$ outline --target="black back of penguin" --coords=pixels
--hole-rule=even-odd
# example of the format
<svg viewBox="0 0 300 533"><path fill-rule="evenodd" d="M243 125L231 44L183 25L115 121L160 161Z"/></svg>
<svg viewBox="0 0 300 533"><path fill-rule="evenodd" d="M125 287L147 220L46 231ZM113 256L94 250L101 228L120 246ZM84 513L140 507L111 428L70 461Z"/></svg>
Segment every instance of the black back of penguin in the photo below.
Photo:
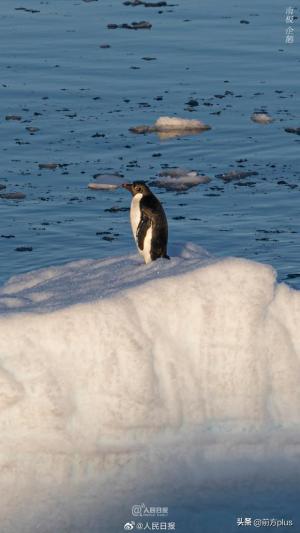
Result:
<svg viewBox="0 0 300 533"><path fill-rule="evenodd" d="M151 224L152 230L152 236L150 253L152 261L153 261L161 257L165 258L169 258L167 255L168 229L168 225L165 212L160 202L150 190L150 194L143 195L140 201L141 217L141 222L138 228L137 233L138 245L140 246L144 240L147 230Z"/></svg>

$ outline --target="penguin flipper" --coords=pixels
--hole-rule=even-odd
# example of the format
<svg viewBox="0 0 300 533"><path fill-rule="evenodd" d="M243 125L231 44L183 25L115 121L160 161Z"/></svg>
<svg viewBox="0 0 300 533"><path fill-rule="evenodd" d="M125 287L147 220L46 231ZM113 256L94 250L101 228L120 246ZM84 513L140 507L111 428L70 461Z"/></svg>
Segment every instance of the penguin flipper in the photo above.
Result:
<svg viewBox="0 0 300 533"><path fill-rule="evenodd" d="M140 222L137 229L136 235L138 247L142 251L144 247L144 241L148 230L151 226L151 222L150 218L149 218L143 214Z"/></svg>
<svg viewBox="0 0 300 533"><path fill-rule="evenodd" d="M152 230L152 237L151 256L152 262L161 257L169 259L167 252L168 230L168 226L166 216L164 211L159 201L154 197L150 197L148 196L144 199L142 199L140 205L142 213L143 218L149 219L149 228L151 224Z"/></svg>

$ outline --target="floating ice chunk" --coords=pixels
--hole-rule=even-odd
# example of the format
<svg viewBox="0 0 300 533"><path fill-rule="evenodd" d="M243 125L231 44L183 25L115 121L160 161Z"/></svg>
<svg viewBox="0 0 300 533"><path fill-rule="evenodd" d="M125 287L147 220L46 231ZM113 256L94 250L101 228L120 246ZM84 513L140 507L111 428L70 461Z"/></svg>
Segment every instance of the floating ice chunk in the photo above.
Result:
<svg viewBox="0 0 300 533"><path fill-rule="evenodd" d="M129 0L122 3L127 6L138 6L142 5L145 7L165 7L167 6L167 2L166 1L150 2L139 0Z"/></svg>
<svg viewBox="0 0 300 533"><path fill-rule="evenodd" d="M177 168L172 168L166 169L160 172L161 178L154 182L153 181L153 185L164 188L167 190L173 190L178 191L183 190L187 190L200 184L204 184L209 182L212 180L208 176L200 175L195 171L190 171L179 167Z"/></svg>
<svg viewBox="0 0 300 533"><path fill-rule="evenodd" d="M96 190L113 190L119 188L119 185L115 185L106 183L98 183L92 182L88 184L88 188Z"/></svg>
<svg viewBox="0 0 300 533"><path fill-rule="evenodd" d="M25 198L26 196L26 194L19 192L13 192L9 193L0 193L0 198L4 199L15 200L20 200Z"/></svg>
<svg viewBox="0 0 300 533"><path fill-rule="evenodd" d="M141 21L139 22L132 22L131 24L127 23L117 24L108 24L107 27L109 29L115 29L119 28L136 30L141 29L150 29L152 28L152 24L150 22L146 21Z"/></svg>
<svg viewBox="0 0 300 533"><path fill-rule="evenodd" d="M168 168L163 170L158 174L163 177L166 176L174 177L174 178L186 175L187 174L192 172L187 169L179 167L174 167L172 168Z"/></svg>
<svg viewBox="0 0 300 533"><path fill-rule="evenodd" d="M229 182L235 180L239 180L248 177L256 175L258 175L258 171L240 171L235 170L222 174L217 174L216 177L221 179L226 182Z"/></svg>
<svg viewBox="0 0 300 533"><path fill-rule="evenodd" d="M275 120L266 113L254 113L251 115L251 119L254 123L255 122L262 124L268 124L274 121Z"/></svg>
<svg viewBox="0 0 300 533"><path fill-rule="evenodd" d="M285 130L286 132L295 134L300 135L300 127L292 128L293 127L289 127L285 128Z"/></svg>
<svg viewBox="0 0 300 533"><path fill-rule="evenodd" d="M211 129L211 127L203 123L202 121L193 119L185 119L174 117L163 116L156 120L154 124L156 131L166 132L171 130L178 130L176 131L185 130L196 130L198 131Z"/></svg>
<svg viewBox="0 0 300 533"><path fill-rule="evenodd" d="M118 174L97 174L95 175L94 176L95 182L92 182L88 184L88 188L96 190L113 190L119 188L124 182L124 180L122 176Z"/></svg>
<svg viewBox="0 0 300 533"><path fill-rule="evenodd" d="M54 170L59 167L61 166L63 166L58 163L39 163L39 169L45 169Z"/></svg>
<svg viewBox="0 0 300 533"><path fill-rule="evenodd" d="M129 132L130 131L133 133L142 134L147 133L151 133L155 131L155 128L151 127L152 126L143 125L140 125L136 126L129 128Z"/></svg>
<svg viewBox="0 0 300 533"><path fill-rule="evenodd" d="M151 133L156 132L161 139L165 139L183 135L192 134L198 134L203 131L211 129L209 125L203 123L202 121L193 119L184 119L176 117L161 116L152 126L144 125L140 125L130 128L129 131L139 134Z"/></svg>

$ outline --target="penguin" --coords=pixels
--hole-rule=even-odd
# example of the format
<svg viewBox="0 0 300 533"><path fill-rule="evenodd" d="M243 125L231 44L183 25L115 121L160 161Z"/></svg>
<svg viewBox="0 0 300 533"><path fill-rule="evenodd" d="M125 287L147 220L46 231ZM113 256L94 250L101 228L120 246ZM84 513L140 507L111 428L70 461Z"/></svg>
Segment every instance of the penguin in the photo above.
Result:
<svg viewBox="0 0 300 533"><path fill-rule="evenodd" d="M166 215L160 202L151 191L144 181L136 181L135 182L122 184L122 187L128 190L133 195L130 211L130 219L133 235L138 249L140 253L144 258L146 264L154 261L159 258L163 258L170 259L167 253L168 225Z"/></svg>

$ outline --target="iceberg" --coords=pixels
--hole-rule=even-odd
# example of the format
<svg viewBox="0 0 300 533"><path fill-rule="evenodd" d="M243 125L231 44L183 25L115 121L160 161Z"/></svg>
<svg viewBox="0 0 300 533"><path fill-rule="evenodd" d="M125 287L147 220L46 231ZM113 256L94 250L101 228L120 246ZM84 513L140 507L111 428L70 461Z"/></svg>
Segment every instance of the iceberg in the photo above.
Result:
<svg viewBox="0 0 300 533"><path fill-rule="evenodd" d="M129 132L139 134L151 133L156 132L161 140L174 138L174 137L198 134L204 131L212 129L210 128L212 127L204 123L200 120L192 119L185 119L177 117L162 116L157 119L153 125L140 125L129 128Z"/></svg>
<svg viewBox="0 0 300 533"><path fill-rule="evenodd" d="M1 450L0 505L1 527L5 533L59 532L118 533L129 523L133 528L148 521L132 516L132 507L140 503L168 508L166 523L176 523L176 530L191 533L202 531L210 533L236 531L236 517L251 516L299 519L296 488L300 478L300 394L299 381L300 359L300 293L283 283L277 285L275 271L269 266L240 258L218 259L191 243L170 249L171 261L158 260L145 266L137 255L78 261L13 277L0 289L0 418Z"/></svg>

